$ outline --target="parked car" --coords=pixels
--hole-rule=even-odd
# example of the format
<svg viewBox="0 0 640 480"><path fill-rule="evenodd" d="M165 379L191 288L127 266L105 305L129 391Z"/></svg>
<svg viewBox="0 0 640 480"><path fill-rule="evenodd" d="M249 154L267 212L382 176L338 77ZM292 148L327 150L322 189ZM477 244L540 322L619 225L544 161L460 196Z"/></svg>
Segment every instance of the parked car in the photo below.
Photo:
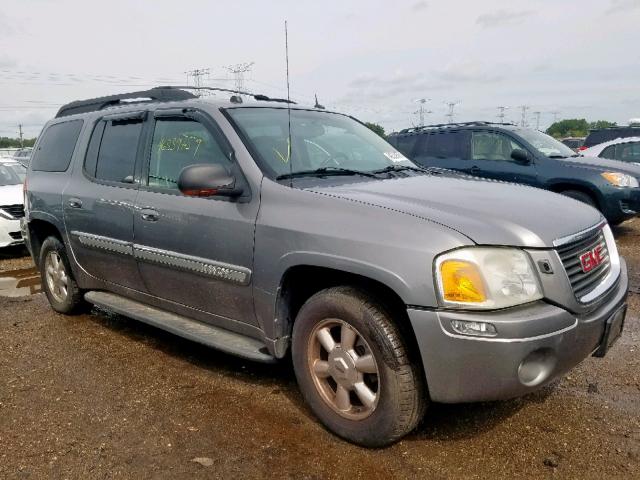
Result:
<svg viewBox="0 0 640 480"><path fill-rule="evenodd" d="M634 137L640 137L640 124L632 121L628 126L619 126L590 130L590 131L585 140L582 150L619 138Z"/></svg>
<svg viewBox="0 0 640 480"><path fill-rule="evenodd" d="M25 167L27 167L32 153L32 148L26 147L28 148L23 148L16 151L9 158L19 163Z"/></svg>
<svg viewBox="0 0 640 480"><path fill-rule="evenodd" d="M575 152L578 152L584 144L585 138L586 137L567 137L560 140L563 144L570 148Z"/></svg>
<svg viewBox="0 0 640 480"><path fill-rule="evenodd" d="M425 166L448 168L476 176L524 184L548 190L571 197L600 210L610 223L616 225L637 215L640 210L640 190L638 182L640 167L627 163L598 158L583 158L555 139L539 131L507 124L495 124L487 122L470 122L409 129L391 135L389 141L418 164Z"/></svg>
<svg viewBox="0 0 640 480"><path fill-rule="evenodd" d="M429 402L467 402L508 398L529 393L559 377L589 355L603 356L623 329L628 285L627 269L604 218L593 208L551 193L420 168L362 124L348 116L249 94L198 98L184 89L166 87L68 104L46 125L37 143L27 177L25 232L30 251L41 273L45 293L54 311L71 315L89 302L244 358L269 363L290 356L301 392L309 407L327 428L349 441L368 446L382 446L397 440L417 426Z"/></svg>
<svg viewBox="0 0 640 480"><path fill-rule="evenodd" d="M615 140L603 143L582 151L581 154L588 157L597 157L616 160L638 164L640 164L640 137L635 137L619 138Z"/></svg>
<svg viewBox="0 0 640 480"><path fill-rule="evenodd" d="M20 219L24 216L23 199L23 182L26 175L26 171L24 167L18 163L11 161L6 161L0 160L0 248L16 245L23 243L23 239L21 234Z"/></svg>

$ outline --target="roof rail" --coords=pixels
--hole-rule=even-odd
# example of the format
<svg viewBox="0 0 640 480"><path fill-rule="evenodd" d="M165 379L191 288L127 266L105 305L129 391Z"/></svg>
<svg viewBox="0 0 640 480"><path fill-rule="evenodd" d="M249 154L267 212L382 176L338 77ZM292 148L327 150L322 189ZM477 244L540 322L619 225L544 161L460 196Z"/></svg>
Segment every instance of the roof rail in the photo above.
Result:
<svg viewBox="0 0 640 480"><path fill-rule="evenodd" d="M432 128L457 127L479 125L477 126L488 125L492 125L513 126L516 124L512 123L502 123L498 122L478 121L471 121L469 122L459 122L443 124L436 124L414 127L408 128L401 130L396 133L412 133Z"/></svg>
<svg viewBox="0 0 640 480"><path fill-rule="evenodd" d="M158 88L169 89L194 90L200 90L219 91L231 93L238 95L245 95L253 98L258 101L266 101L296 104L296 101L288 100L283 98L279 98L269 97L265 95L261 94L256 94L248 92L231 89L215 87L208 87L204 86L200 87L192 86L164 86Z"/></svg>
<svg viewBox="0 0 640 480"><path fill-rule="evenodd" d="M124 100L148 99L152 101L172 101L198 98L192 93L179 89L164 87L156 87L149 90L107 96L84 100L75 101L62 106L56 114L56 118L82 113L96 111L123 103Z"/></svg>

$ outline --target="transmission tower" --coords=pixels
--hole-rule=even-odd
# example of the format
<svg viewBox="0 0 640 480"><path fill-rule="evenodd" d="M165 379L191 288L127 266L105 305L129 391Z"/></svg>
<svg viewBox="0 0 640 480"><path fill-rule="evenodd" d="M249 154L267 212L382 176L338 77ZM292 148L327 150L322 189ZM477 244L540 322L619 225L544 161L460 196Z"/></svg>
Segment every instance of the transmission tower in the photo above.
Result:
<svg viewBox="0 0 640 480"><path fill-rule="evenodd" d="M510 107L506 106L498 106L497 108L499 112L497 116L500 120L500 123L505 123L505 110L506 110Z"/></svg>
<svg viewBox="0 0 640 480"><path fill-rule="evenodd" d="M202 83L201 79L205 76L207 76L211 73L209 68L205 68L203 69L195 69L188 71L184 72L187 76L187 84L189 84L189 78L193 78L194 87L201 87Z"/></svg>
<svg viewBox="0 0 640 480"><path fill-rule="evenodd" d="M540 130L540 121L541 113L540 111L536 111L532 113L535 115L536 121L536 130Z"/></svg>
<svg viewBox="0 0 640 480"><path fill-rule="evenodd" d="M240 92L244 91L244 74L250 71L255 62L247 62L226 66L225 68L234 75L236 87L236 91Z"/></svg>
<svg viewBox="0 0 640 480"><path fill-rule="evenodd" d="M420 105L419 109L413 113L419 115L419 125L420 127L424 126L425 122L424 120L425 118L425 114L428 114L433 112L429 110L425 110L425 106L426 102L430 100L430 99L421 98L421 99L416 100Z"/></svg>
<svg viewBox="0 0 640 480"><path fill-rule="evenodd" d="M460 103L458 102L445 102L445 103L448 107L448 114L447 112L446 116L448 119L448 123L453 123L454 113L454 108Z"/></svg>
<svg viewBox="0 0 640 480"><path fill-rule="evenodd" d="M530 107L526 105L523 105L519 107L521 110L521 120L520 124L523 128L527 126L527 111Z"/></svg>
<svg viewBox="0 0 640 480"><path fill-rule="evenodd" d="M555 124L558 120L558 117L561 112L559 111L552 111L548 113L551 113L554 117L554 122Z"/></svg>

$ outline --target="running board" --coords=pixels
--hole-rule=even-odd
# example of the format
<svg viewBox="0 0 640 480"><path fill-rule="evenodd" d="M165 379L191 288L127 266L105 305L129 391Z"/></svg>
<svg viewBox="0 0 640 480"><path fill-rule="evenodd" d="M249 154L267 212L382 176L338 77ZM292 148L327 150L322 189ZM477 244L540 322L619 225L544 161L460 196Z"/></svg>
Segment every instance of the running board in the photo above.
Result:
<svg viewBox="0 0 640 480"><path fill-rule="evenodd" d="M89 291L84 296L85 300L97 306L108 309L120 314L148 324L201 344L250 360L266 363L273 363L277 360L269 354L264 344L258 340L172 313L111 293L100 291Z"/></svg>

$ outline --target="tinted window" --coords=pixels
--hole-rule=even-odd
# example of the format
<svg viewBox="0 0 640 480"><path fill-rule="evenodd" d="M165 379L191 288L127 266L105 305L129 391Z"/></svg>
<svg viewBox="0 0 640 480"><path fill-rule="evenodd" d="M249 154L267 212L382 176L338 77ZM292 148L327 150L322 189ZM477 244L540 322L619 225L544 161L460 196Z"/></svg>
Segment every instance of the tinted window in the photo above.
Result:
<svg viewBox="0 0 640 480"><path fill-rule="evenodd" d="M44 131L40 140L32 162L32 169L36 171L61 172L66 171L69 166L72 155L76 145L83 122L82 120L81 119L52 125Z"/></svg>
<svg viewBox="0 0 640 480"><path fill-rule="evenodd" d="M522 149L522 146L518 144L509 137L503 134L494 132L473 132L472 137L472 160L479 160L511 161L511 153L516 149Z"/></svg>
<svg viewBox="0 0 640 480"><path fill-rule="evenodd" d="M155 187L177 189L179 176L182 169L190 165L206 163L220 164L226 167L230 165L230 160L211 133L199 122L187 119L160 119L156 123L153 139L148 178L149 185Z"/></svg>
<svg viewBox="0 0 640 480"><path fill-rule="evenodd" d="M447 158L468 159L468 143L469 133L466 131L460 131L456 132L449 132L437 133L426 135L420 135L421 139L417 148L416 156L439 158Z"/></svg>
<svg viewBox="0 0 640 480"><path fill-rule="evenodd" d="M407 135L403 136L396 137L396 142L394 146L401 152L410 157L413 153L416 143L419 137L418 135Z"/></svg>
<svg viewBox="0 0 640 480"><path fill-rule="evenodd" d="M616 147L616 154L615 158L622 161L640 163L640 142L630 142L628 143L618 144Z"/></svg>
<svg viewBox="0 0 640 480"><path fill-rule="evenodd" d="M95 170L95 177L102 180L122 182L128 177L133 177L139 140L142 127L142 120L138 119L106 121L97 157L97 164ZM85 164L87 171L91 174L90 166Z"/></svg>
<svg viewBox="0 0 640 480"><path fill-rule="evenodd" d="M604 158L611 159L615 159L615 145L611 145L607 147L599 154L599 157Z"/></svg>

